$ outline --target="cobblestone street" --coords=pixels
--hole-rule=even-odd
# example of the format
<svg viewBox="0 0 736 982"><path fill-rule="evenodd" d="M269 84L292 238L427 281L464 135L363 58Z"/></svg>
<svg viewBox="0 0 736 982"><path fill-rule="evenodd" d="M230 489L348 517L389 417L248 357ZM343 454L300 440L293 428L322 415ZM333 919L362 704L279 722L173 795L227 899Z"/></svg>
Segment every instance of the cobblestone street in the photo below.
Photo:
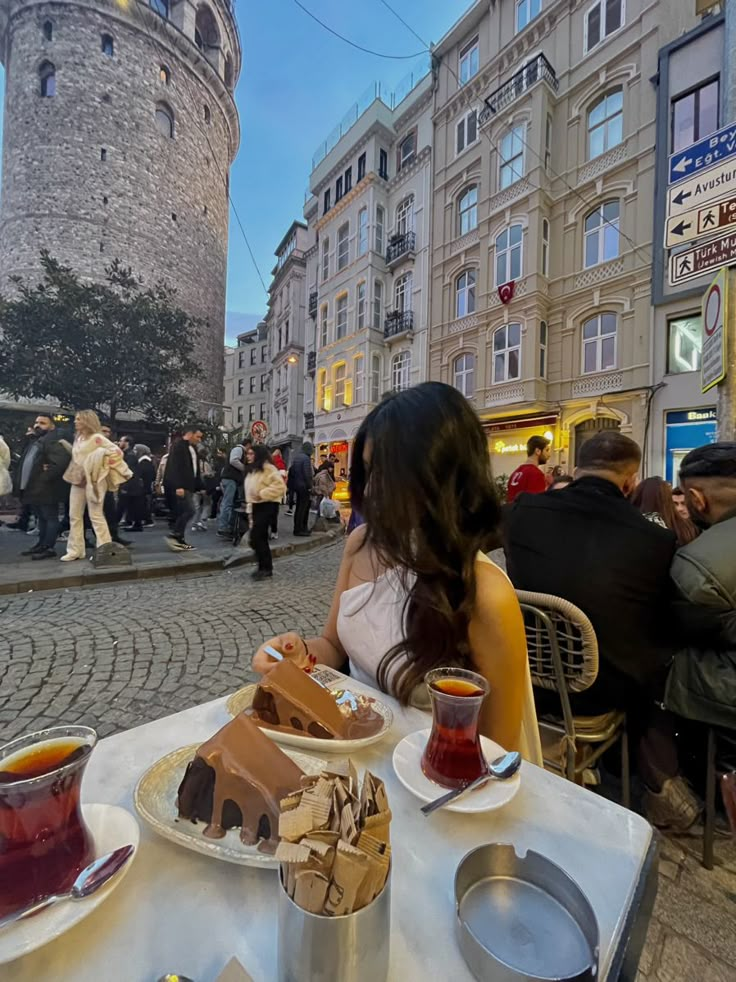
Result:
<svg viewBox="0 0 736 982"><path fill-rule="evenodd" d="M254 584L247 569L173 580L155 580L83 590L67 590L0 598L0 744L24 732L61 722L89 724L106 736L234 691L250 680L250 657L264 639L291 628L309 634L320 630L330 604L341 553L341 543L277 561L273 580Z"/></svg>
<svg viewBox="0 0 736 982"><path fill-rule="evenodd" d="M0 743L36 728L61 722L89 723L105 736L234 691L250 680L249 659L263 639L291 628L309 634L320 630L328 609L341 554L340 542L276 561L274 580L254 584L246 570L102 587L0 597ZM736 845L723 837L716 841L717 868L707 873L699 862L700 838L664 839L657 900L637 982L734 982L736 975Z"/></svg>

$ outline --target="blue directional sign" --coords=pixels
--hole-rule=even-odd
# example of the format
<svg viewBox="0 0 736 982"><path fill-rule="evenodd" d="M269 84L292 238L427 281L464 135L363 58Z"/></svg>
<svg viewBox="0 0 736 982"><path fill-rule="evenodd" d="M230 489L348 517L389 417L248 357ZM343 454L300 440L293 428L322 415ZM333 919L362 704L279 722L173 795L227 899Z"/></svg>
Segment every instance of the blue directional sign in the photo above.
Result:
<svg viewBox="0 0 736 982"><path fill-rule="evenodd" d="M670 156L668 168L668 183L673 184L692 176L736 154L736 123L732 123L698 142Z"/></svg>

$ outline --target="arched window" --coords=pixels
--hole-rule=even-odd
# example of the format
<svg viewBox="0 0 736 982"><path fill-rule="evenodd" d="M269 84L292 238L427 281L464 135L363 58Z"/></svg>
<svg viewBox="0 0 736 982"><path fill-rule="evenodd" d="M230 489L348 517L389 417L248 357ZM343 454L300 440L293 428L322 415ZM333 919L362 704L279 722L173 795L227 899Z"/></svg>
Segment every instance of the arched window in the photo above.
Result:
<svg viewBox="0 0 736 982"><path fill-rule="evenodd" d="M379 332L381 329L381 323L383 307L383 284L380 280L376 279L373 286L373 328Z"/></svg>
<svg viewBox="0 0 736 982"><path fill-rule="evenodd" d="M396 391L401 391L410 387L410 380L411 353L408 351L403 351L393 356L391 363L391 374L392 388Z"/></svg>
<svg viewBox="0 0 736 982"><path fill-rule="evenodd" d="M596 101L588 113L588 157L592 159L612 148L622 141L623 133L623 90L619 87L606 94Z"/></svg>
<svg viewBox="0 0 736 982"><path fill-rule="evenodd" d="M114 53L114 38L109 34L106 33L101 35L101 50L103 54L109 57L113 57Z"/></svg>
<svg viewBox="0 0 736 982"><path fill-rule="evenodd" d="M459 199L458 205L459 221L459 234L463 235L477 227L477 213L478 189L475 184L465 190Z"/></svg>
<svg viewBox="0 0 736 982"><path fill-rule="evenodd" d="M396 227L395 231L397 235L403 235L413 230L414 204L414 196L410 195L399 203L396 209Z"/></svg>
<svg viewBox="0 0 736 982"><path fill-rule="evenodd" d="M371 357L370 387L369 400L372 403L377 403L380 398L381 378L382 366L381 355L377 353L373 353Z"/></svg>
<svg viewBox="0 0 736 982"><path fill-rule="evenodd" d="M46 41L53 41L53 24L51 20L46 20L43 25L43 34Z"/></svg>
<svg viewBox="0 0 736 982"><path fill-rule="evenodd" d="M321 254L321 276L323 284L329 277L330 268L329 259L329 250L330 246L329 241L329 237L326 236L322 241Z"/></svg>
<svg viewBox="0 0 736 982"><path fill-rule="evenodd" d="M159 69L159 80L166 85L170 85L170 72L169 68L165 65L161 65Z"/></svg>
<svg viewBox="0 0 736 982"><path fill-rule="evenodd" d="M467 398L473 397L474 388L475 357L470 354L464 354L459 356L455 359L453 364L454 384L457 389Z"/></svg>
<svg viewBox="0 0 736 982"><path fill-rule="evenodd" d="M413 287L413 273L409 271L395 280L394 290L395 310L399 313L404 313L412 311L412 307L413 299L412 295Z"/></svg>
<svg viewBox="0 0 736 982"><path fill-rule="evenodd" d="M40 94L43 97L52 97L56 95L56 78L54 65L47 61L43 61L39 68Z"/></svg>
<svg viewBox="0 0 736 982"><path fill-rule="evenodd" d="M458 318L463 317L475 311L475 292L476 274L474 270L467 270L460 275L456 281L455 296L455 316Z"/></svg>
<svg viewBox="0 0 736 982"><path fill-rule="evenodd" d="M617 358L617 318L615 313L605 312L591 318L583 324L582 337L582 351L583 373L587 374L600 372L616 368Z"/></svg>
<svg viewBox="0 0 736 982"><path fill-rule="evenodd" d="M234 78L233 61L231 55L228 53L225 59L224 68L224 81L226 86L230 89L232 89L234 85Z"/></svg>
<svg viewBox="0 0 736 982"><path fill-rule="evenodd" d="M205 124L209 125L211 121L211 112L209 106L205 104L203 107L203 117Z"/></svg>
<svg viewBox="0 0 736 982"><path fill-rule="evenodd" d="M543 276L549 277L549 258L550 236L550 224L548 219L544 218L542 221L542 254L541 271Z"/></svg>
<svg viewBox="0 0 736 982"><path fill-rule="evenodd" d="M498 328L493 335L493 383L500 383L520 379L521 365L520 351L521 345L521 325L517 323L511 323Z"/></svg>
<svg viewBox="0 0 736 982"><path fill-rule="evenodd" d="M603 203L586 217L584 229L585 269L616 258L619 254L619 202L614 200Z"/></svg>
<svg viewBox="0 0 736 982"><path fill-rule="evenodd" d="M197 9L195 20L195 43L205 54L211 49L217 48L220 43L220 34L216 19L210 7L203 3Z"/></svg>
<svg viewBox="0 0 736 982"><path fill-rule="evenodd" d="M166 104L161 102L156 105L155 114L155 122L160 132L165 136L173 139L174 135L174 115L172 109Z"/></svg>
<svg viewBox="0 0 736 982"><path fill-rule="evenodd" d="M324 303L320 309L320 347L325 347L328 343L328 305Z"/></svg>
<svg viewBox="0 0 736 982"><path fill-rule="evenodd" d="M169 13L169 9L168 0L149 0L149 6L161 16L168 19Z"/></svg>
<svg viewBox="0 0 736 982"><path fill-rule="evenodd" d="M523 230L520 224L510 226L498 235L495 242L496 278L496 287L500 286L511 281L516 281L521 277L523 268L522 253Z"/></svg>

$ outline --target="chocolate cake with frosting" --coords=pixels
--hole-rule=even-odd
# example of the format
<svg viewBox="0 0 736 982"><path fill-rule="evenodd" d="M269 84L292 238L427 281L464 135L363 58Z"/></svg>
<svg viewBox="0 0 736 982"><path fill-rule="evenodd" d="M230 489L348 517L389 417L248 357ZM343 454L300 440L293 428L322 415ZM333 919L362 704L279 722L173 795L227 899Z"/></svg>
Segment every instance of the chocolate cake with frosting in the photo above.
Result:
<svg viewBox="0 0 736 982"><path fill-rule="evenodd" d="M376 734L383 725L383 718L372 706L372 700L362 695L338 705L339 692L325 688L292 662L284 659L262 678L255 692L250 713L252 719L263 727L325 739L357 739Z"/></svg>
<svg viewBox="0 0 736 982"><path fill-rule="evenodd" d="M266 850L273 850L278 842L278 826L281 800L299 788L303 772L272 740L268 739L247 715L239 714L199 748L194 758L188 765L177 794L178 817L208 823L203 834L211 838L223 838L227 829L241 827L240 839L249 846L262 841Z"/></svg>

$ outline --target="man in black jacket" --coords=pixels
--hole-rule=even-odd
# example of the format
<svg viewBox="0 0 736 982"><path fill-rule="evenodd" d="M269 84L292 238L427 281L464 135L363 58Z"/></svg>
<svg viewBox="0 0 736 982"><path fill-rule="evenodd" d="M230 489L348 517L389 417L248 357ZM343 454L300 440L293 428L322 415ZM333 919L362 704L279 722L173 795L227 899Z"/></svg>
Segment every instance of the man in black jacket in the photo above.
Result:
<svg viewBox="0 0 736 982"><path fill-rule="evenodd" d="M294 455L288 474L287 485L289 492L294 494L296 501L294 517L294 536L306 536L311 535L308 525L309 521L309 507L314 475L314 470L312 462L313 447L311 443L304 442L301 451Z"/></svg>
<svg viewBox="0 0 736 982"><path fill-rule="evenodd" d="M188 524L195 512L194 493L202 487L200 472L200 460L196 448L201 443L203 436L202 430L195 426L189 426L184 429L182 437L174 442L169 452L164 478L164 486L170 490L176 513L172 535L166 538L167 544L172 551L190 551L194 548L185 541L185 532Z"/></svg>
<svg viewBox="0 0 736 982"><path fill-rule="evenodd" d="M35 546L23 553L35 560L57 558L55 545L59 530L59 505L68 494L68 486L63 480L63 475L71 459L69 451L61 442L53 420L49 415L39 414L34 422L34 432L37 438L26 445L17 470L17 485L22 504L30 506L36 513L38 523L39 539Z"/></svg>

